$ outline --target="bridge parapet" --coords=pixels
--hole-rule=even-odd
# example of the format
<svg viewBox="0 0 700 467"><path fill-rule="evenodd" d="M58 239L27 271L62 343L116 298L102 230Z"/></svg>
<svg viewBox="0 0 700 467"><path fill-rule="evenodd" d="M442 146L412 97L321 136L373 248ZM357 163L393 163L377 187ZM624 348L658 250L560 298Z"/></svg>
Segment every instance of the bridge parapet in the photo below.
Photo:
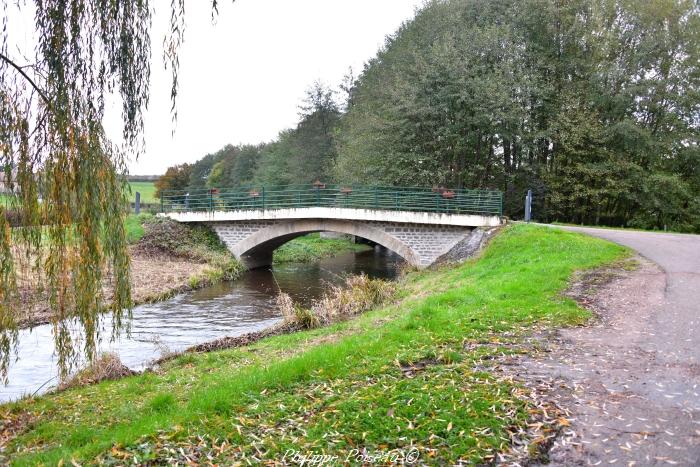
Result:
<svg viewBox="0 0 700 467"><path fill-rule="evenodd" d="M484 216L502 216L502 193L498 191L458 189L346 186L337 185L329 186L318 182L313 186L255 187L182 191L164 191L161 195L161 211L165 213L188 212L268 211L272 210L308 208L314 207L352 209L477 215Z"/></svg>

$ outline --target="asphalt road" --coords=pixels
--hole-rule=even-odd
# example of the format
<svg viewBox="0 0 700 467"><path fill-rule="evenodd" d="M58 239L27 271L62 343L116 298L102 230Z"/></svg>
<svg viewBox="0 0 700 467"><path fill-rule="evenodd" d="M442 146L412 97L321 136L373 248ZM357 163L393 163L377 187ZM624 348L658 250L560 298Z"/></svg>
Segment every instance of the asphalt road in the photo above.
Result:
<svg viewBox="0 0 700 467"><path fill-rule="evenodd" d="M557 226L563 229L595 236L629 247L658 265L663 271L650 264L634 275L611 287L607 294L609 298L610 321L597 327L564 332L565 339L570 345L568 353L561 353L557 361L550 362L557 372L577 381L580 389L579 420L582 427L581 449L555 463L639 465L687 465L700 466L700 235L674 234Z"/></svg>
<svg viewBox="0 0 700 467"><path fill-rule="evenodd" d="M666 285L663 309L658 310L654 322L650 323L657 331L652 337L658 352L662 353L666 359L692 364L700 364L700 235L629 231L576 227L560 227L565 229L579 232L609 240L633 249L657 264L664 270L666 277Z"/></svg>

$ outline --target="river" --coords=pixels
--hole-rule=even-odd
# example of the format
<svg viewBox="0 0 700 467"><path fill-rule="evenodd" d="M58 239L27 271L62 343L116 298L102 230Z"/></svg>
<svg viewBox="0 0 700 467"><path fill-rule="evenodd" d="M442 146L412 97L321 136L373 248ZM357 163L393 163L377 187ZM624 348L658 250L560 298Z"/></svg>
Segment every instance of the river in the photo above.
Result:
<svg viewBox="0 0 700 467"><path fill-rule="evenodd" d="M141 370L162 355L163 351L180 351L191 346L226 336L236 336L271 326L280 320L280 315L275 306L275 297L280 289L289 294L298 304L307 305L320 296L328 283L338 284L344 276L363 272L371 277L390 279L395 278L402 260L396 255L376 246L374 250L343 254L314 263L275 265L272 270L264 269L245 272L237 281L219 283L210 287L177 296L163 302L139 306L134 309L130 337L125 336L114 342L109 342L110 331L108 318L102 332L103 340L99 349L117 353L124 364L135 370ZM50 324L19 332L18 360L10 363L8 386L0 386L0 402L13 400L27 394L41 393L57 383L56 360Z"/></svg>

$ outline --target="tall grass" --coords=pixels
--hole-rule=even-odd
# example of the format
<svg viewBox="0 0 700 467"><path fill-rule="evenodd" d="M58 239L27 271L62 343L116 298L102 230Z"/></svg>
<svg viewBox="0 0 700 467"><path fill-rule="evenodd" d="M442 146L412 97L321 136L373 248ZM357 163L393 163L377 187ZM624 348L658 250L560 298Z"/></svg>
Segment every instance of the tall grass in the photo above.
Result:
<svg viewBox="0 0 700 467"><path fill-rule="evenodd" d="M135 374L131 370L122 363L118 355L110 352L104 352L96 358L84 368L78 371L68 379L59 384L58 389L63 390L94 384L102 381L118 379Z"/></svg>
<svg viewBox="0 0 700 467"><path fill-rule="evenodd" d="M286 323L296 325L302 329L312 329L348 319L361 313L387 303L396 294L396 284L391 282L379 279L373 279L364 274L347 277L343 285L331 285L321 298L315 301L310 308L303 308L294 303L288 294L280 292L277 298L277 305Z"/></svg>

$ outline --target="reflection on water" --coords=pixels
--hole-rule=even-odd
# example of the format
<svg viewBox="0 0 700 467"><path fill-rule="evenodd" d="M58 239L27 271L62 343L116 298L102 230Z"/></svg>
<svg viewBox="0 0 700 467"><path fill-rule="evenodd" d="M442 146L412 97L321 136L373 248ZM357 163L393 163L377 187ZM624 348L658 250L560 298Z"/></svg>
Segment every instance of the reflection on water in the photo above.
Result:
<svg viewBox="0 0 700 467"><path fill-rule="evenodd" d="M276 266L271 270L249 271L236 281L224 283L175 297L164 302L140 306L134 309L130 338L123 337L115 343L104 342L100 349L117 352L124 363L132 369L141 369L154 359L159 357L164 349L178 351L193 345L226 336L233 336L262 329L275 323L281 318L273 305L278 288L291 295L296 302L306 305L321 295L325 283L340 283L344 276L363 272L372 277L392 279L396 276L401 258L378 246L372 251L344 254L315 263ZM43 325L30 330L20 331L19 360L11 364L9 374L10 386L0 387L0 401L15 399L23 395L45 390L56 382L56 362L50 325ZM109 320L104 320L102 336L110 336Z"/></svg>

